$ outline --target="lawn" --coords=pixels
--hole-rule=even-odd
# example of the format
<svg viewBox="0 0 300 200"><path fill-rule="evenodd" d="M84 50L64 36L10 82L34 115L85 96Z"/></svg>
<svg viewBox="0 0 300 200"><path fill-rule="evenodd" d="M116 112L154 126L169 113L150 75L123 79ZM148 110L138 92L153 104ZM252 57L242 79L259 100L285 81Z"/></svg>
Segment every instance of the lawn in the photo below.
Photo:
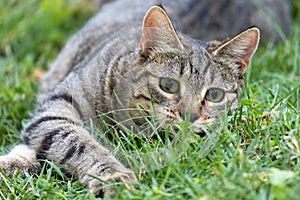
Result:
<svg viewBox="0 0 300 200"><path fill-rule="evenodd" d="M261 47L254 57L251 67L246 76L246 87L239 107L236 112L223 127L213 149L207 153L202 153L205 143L200 145L195 142L185 148L179 158L158 170L139 171L136 175L140 181L135 187L134 191L127 190L125 186L121 184L115 188L119 191L116 199L300 199L300 193L300 55L300 4L297 0L293 0L293 31L287 41L283 42L272 49ZM38 90L38 80L35 75L36 69L45 69L55 57L69 36L78 30L94 12L95 8L87 3L87 0L66 1L54 0L34 0L21 2L16 0L6 1L0 0L0 131L0 154L5 154L16 144L21 142L18 135L24 124L28 121L36 103L35 96ZM48 161L41 174L19 178L17 173L13 178L6 177L0 186L0 199L84 199L87 195L93 200L93 195L73 177L62 172L60 168Z"/></svg>

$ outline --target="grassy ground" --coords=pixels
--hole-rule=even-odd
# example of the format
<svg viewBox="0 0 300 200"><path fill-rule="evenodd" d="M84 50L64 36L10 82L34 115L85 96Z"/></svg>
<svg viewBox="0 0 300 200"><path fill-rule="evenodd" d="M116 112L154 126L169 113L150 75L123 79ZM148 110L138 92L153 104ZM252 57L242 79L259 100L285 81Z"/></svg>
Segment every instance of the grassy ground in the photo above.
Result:
<svg viewBox="0 0 300 200"><path fill-rule="evenodd" d="M239 108L226 127L223 128L222 133L213 150L204 157L199 156L200 147L195 144L188 147L181 158L160 170L137 174L140 181L135 191L130 191L122 186L116 187L120 191L117 199L292 199L299 199L300 193L300 66L300 31L299 20L300 2L294 0L294 23L292 35L289 39L272 50L261 48L254 58L251 69L247 75L246 88ZM53 60L66 39L80 27L93 12L93 8L82 1L38 0L25 1L21 4L18 0L6 1L0 0L0 116L0 150L1 154L7 153L13 145L20 142L18 133L22 126L30 117L30 112L34 108L38 82L33 75L36 68L44 68ZM48 167L38 176L28 176L24 178L15 177L11 179L7 178L0 186L0 199L84 199L89 192L80 183L71 177L64 175L57 166L48 162Z"/></svg>

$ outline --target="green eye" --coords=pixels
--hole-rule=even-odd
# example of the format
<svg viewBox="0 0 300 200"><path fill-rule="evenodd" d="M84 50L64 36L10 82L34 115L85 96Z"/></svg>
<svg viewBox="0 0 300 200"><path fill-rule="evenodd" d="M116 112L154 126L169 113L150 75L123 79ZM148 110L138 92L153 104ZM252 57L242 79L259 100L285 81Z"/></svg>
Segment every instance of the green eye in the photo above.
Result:
<svg viewBox="0 0 300 200"><path fill-rule="evenodd" d="M216 103L220 102L224 99L225 95L225 91L221 89L217 88L211 88L207 90L205 97L205 99L211 102Z"/></svg>
<svg viewBox="0 0 300 200"><path fill-rule="evenodd" d="M178 93L180 86L179 88L179 84L176 80L168 78L160 78L159 83L160 88L165 92L173 94L176 93Z"/></svg>

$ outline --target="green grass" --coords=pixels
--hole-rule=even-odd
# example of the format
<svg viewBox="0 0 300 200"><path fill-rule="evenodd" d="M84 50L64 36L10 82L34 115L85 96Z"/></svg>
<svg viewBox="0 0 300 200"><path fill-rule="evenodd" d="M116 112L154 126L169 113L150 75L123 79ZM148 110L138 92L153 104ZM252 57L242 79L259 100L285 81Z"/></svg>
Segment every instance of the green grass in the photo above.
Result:
<svg viewBox="0 0 300 200"><path fill-rule="evenodd" d="M130 191L121 185L117 187L118 193L117 199L299 199L300 193L300 67L300 37L299 14L300 2L293 0L294 25L292 34L288 41L278 45L273 49L260 48L253 61L251 69L247 75L245 92L239 108L222 131L220 136L213 149L205 156L198 156L203 146L196 142L186 147L180 158L161 169L136 174L139 180L135 191ZM74 1L46 0L42 1L34 0L20 3L16 0L10 1L0 1L0 113L0 150L1 154L7 153L12 146L19 142L18 133L22 128L23 124L30 118L30 113L34 108L38 82L33 76L35 69L44 68L53 60L67 38L80 28L93 12L93 8L83 0ZM88 193L93 200L92 194L75 179L62 173L60 169L49 161L42 174L20 178L16 175L13 179L7 178L0 186L0 199L84 199Z"/></svg>

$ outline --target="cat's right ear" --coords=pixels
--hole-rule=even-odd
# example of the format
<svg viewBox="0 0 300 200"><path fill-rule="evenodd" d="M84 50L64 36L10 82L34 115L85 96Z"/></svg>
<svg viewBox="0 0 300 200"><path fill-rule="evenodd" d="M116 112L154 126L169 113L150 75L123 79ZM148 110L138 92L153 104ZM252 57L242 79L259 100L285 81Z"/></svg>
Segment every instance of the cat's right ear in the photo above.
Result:
<svg viewBox="0 0 300 200"><path fill-rule="evenodd" d="M156 50L164 50L172 48L179 49L183 49L183 46L167 14L163 8L159 6L152 6L148 11L144 18L142 30L143 30L142 36L140 42L140 49L144 55L149 55L151 51Z"/></svg>
<svg viewBox="0 0 300 200"><path fill-rule="evenodd" d="M256 51L259 43L260 35L260 31L257 27L253 27L248 29L234 37L228 40L213 52L211 53L214 55L221 56L225 56L232 59L237 63L239 64L241 72L243 75L245 73L249 66L250 61L253 55Z"/></svg>

